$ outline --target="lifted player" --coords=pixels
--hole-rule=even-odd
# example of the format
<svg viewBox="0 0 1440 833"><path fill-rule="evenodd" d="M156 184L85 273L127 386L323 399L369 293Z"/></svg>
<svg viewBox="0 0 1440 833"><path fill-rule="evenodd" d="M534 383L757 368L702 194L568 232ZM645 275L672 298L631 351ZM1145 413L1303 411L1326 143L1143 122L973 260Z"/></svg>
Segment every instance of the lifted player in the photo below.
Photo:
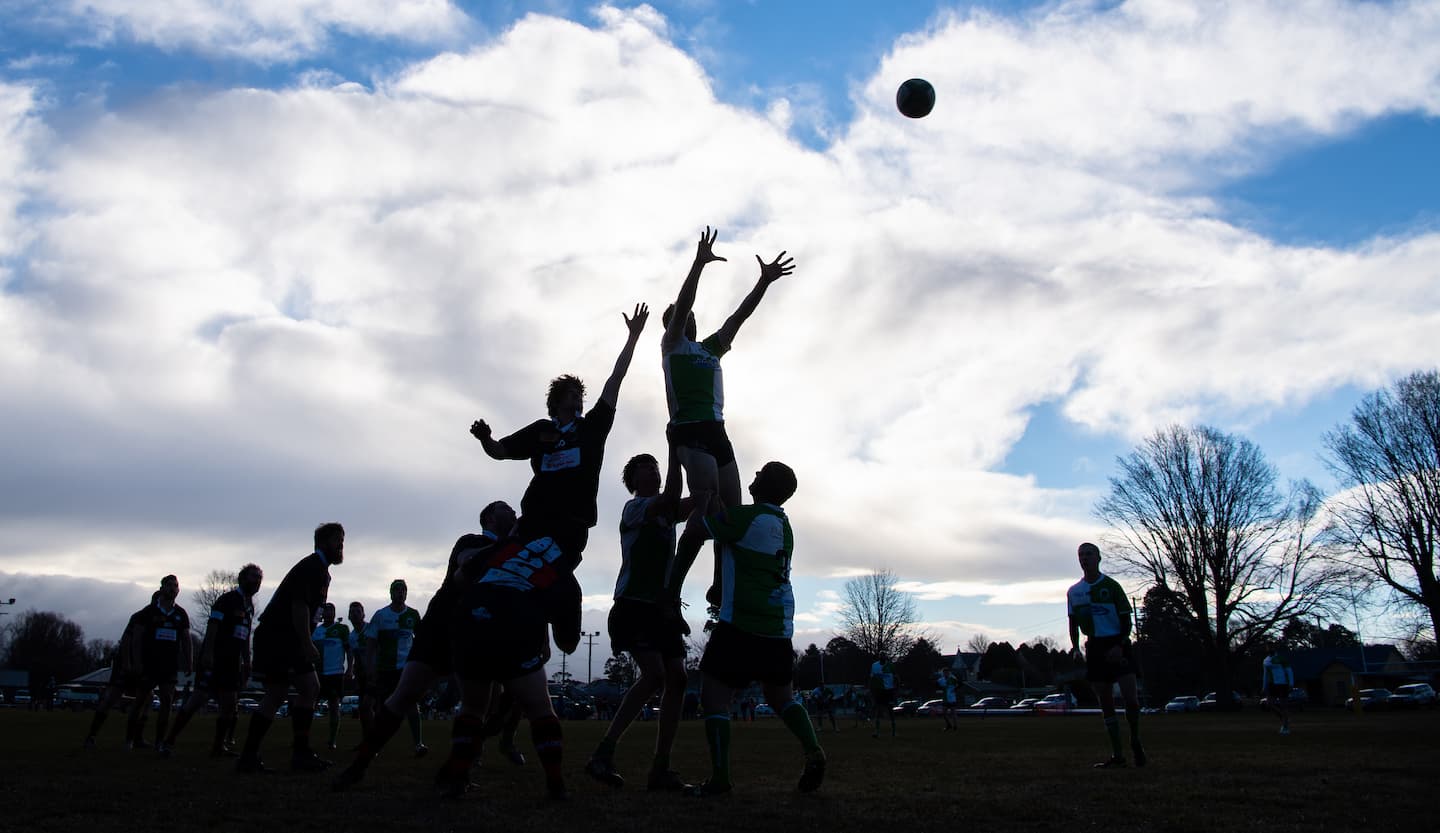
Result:
<svg viewBox="0 0 1440 833"><path fill-rule="evenodd" d="M1096 545L1087 542L1079 545L1077 553L1084 577L1069 589L1067 596L1070 639L1073 653L1079 654L1079 635L1083 632L1086 637L1085 649L1086 675L1099 699L1112 750L1111 758L1094 765L1098 768L1124 767L1127 763L1122 751L1119 723L1115 708L1113 688L1118 684L1124 699L1126 719L1129 725L1132 752L1137 766L1144 766L1148 760L1139 733L1140 706L1138 701L1133 650L1129 637L1131 632L1131 607L1123 589L1114 579L1100 573L1100 551Z"/></svg>

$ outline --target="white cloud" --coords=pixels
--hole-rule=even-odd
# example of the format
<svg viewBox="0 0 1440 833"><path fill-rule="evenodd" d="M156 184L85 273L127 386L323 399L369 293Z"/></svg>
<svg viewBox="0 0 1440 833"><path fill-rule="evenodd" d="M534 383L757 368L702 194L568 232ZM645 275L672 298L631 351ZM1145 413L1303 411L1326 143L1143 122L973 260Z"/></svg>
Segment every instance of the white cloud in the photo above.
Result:
<svg viewBox="0 0 1440 833"><path fill-rule="evenodd" d="M41 2L13 1L15 21L59 27L90 43L136 42L169 51L190 50L266 63L287 62L324 50L335 34L426 43L456 42L474 24L451 0L249 0L241 3L219 0L45 0Z"/></svg>
<svg viewBox="0 0 1440 833"><path fill-rule="evenodd" d="M981 15L954 18L900 45L862 89L857 118L828 151L804 149L763 113L718 103L701 66L673 45L652 10L601 12L597 29L535 15L469 52L440 54L362 87L322 74L283 90L184 91L108 113L41 144L45 117L26 87L0 88L0 251L25 273L0 295L0 536L8 569L90 574L102 551L107 578L176 571L173 564L278 552L274 575L321 519L346 521L353 553L336 578L337 594L377 599L396 573L439 584L438 562L488 499L518 499L529 470L488 460L465 430L479 416L505 433L540 415L548 378L577 371L597 393L625 336L620 313L641 299L659 310L673 297L701 226L719 226L722 263L708 268L696 309L703 329L717 326L754 282L753 253L795 255L797 274L774 286L726 359L727 420L744 471L783 458L798 470L796 574L845 577L888 565L922 592L1026 604L1071 572L1074 541L1096 537L1090 490L1055 490L994 470L1026 429L1026 409L1051 400L1082 425L1132 436L1175 418L1226 421L1437 362L1439 233L1375 240L1351 250L1287 247L1224 223L1196 188L1273 152L1275 132L1335 137L1365 118L1402 110L1436 111L1440 23L1433 4L1209 4L1198 18L1178 4L1134 3L1107 10L1065 4L1019 22ZM614 582L619 465L633 453L662 451L664 406L656 353L657 313L623 390L582 585L597 595ZM893 79L926 75L941 92L935 114L915 123L893 114ZM294 26L325 18L310 4Z"/></svg>

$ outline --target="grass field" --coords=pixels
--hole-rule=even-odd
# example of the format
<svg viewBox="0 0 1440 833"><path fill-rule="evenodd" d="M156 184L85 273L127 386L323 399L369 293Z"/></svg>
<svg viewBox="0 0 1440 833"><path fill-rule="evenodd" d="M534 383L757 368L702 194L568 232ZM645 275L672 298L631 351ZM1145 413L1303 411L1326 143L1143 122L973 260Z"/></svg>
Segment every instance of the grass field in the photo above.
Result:
<svg viewBox="0 0 1440 833"><path fill-rule="evenodd" d="M1278 736L1274 719L1262 714L1147 716L1142 729L1152 761L1146 769L1091 770L1107 750L1098 717L967 718L958 732L941 732L938 719L901 721L899 738L874 739L864 726L821 735L831 761L827 781L817 794L800 796L793 787L801 765L798 745L775 718L734 726L735 794L705 801L645 793L642 786L655 724L636 724L627 735L616 758L632 785L614 792L586 778L581 768L605 725L597 721L565 723L570 801L558 804L542 802L542 777L535 760L515 768L490 749L474 778L482 787L460 801L436 801L429 782L448 744L448 724L426 723L431 758L413 760L404 728L361 786L341 795L330 792L331 775L236 776L229 764L205 756L213 717L197 716L173 759L121 750L122 717L113 715L95 751L79 748L91 715L0 710L0 829L22 831L156 831L178 829L276 833L283 830L371 831L530 830L558 831L667 830L766 833L770 831L1001 831L1018 830L1317 831L1422 830L1432 825L1440 769L1440 712L1365 715L1313 710L1296 717L1292 736ZM682 724L675 763L689 779L700 780L708 770L700 722ZM270 735L266 759L285 764L288 727L281 722ZM341 730L342 749L358 739L358 725L348 719ZM528 751L528 731L522 726L522 748Z"/></svg>

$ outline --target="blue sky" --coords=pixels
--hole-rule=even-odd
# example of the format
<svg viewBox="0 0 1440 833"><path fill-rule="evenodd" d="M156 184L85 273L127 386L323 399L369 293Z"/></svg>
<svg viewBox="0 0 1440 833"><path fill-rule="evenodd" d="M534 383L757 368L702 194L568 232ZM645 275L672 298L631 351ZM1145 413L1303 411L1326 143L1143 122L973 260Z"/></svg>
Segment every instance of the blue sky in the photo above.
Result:
<svg viewBox="0 0 1440 833"><path fill-rule="evenodd" d="M948 650L978 631L1009 639L1063 635L1063 585L1074 579L1073 543L1104 534L1089 514L1120 454L1169 421L1207 422L1255 439L1282 473L1335 488L1317 455L1322 437L1376 386L1436 363L1434 253L1440 241L1440 59L1433 3L1049 3L681 2L652 4L295 2L288 15L235 3L0 3L0 301L8 474L0 475L0 593L12 582L39 605L84 597L77 619L99 635L115 628L155 576L177 571L184 585L255 550L290 553L321 518L360 519L336 592L378 603L391 576L408 573L416 598L485 495L518 497L524 474L484 460L455 428L480 415L515 426L537 415L536 387L565 367L599 380L610 366L626 301L668 302L701 226L718 225L728 262L702 286L701 326L717 321L750 282L750 253L789 249L802 268L764 304L727 361L729 416L743 464L784 456L801 472L796 583L802 642L827 638L844 575L889 566L921 594L920 607ZM654 360L643 347L627 384L607 468L657 443ZM603 519L582 572L590 629L602 629L615 538ZM894 86L915 74L936 82L936 113L912 123L893 112ZM607 481L600 511L615 514L624 495ZM95 524L77 553L59 533Z"/></svg>

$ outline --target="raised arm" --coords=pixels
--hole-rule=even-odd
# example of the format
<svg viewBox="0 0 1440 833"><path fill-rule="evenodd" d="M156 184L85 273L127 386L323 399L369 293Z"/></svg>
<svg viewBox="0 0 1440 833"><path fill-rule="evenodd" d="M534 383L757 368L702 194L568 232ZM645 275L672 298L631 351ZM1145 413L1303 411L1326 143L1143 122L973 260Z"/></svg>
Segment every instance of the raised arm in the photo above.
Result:
<svg viewBox="0 0 1440 833"><path fill-rule="evenodd" d="M481 442L486 453L493 459L500 460L509 459L505 446L497 440L494 439L492 430L484 420L475 420L470 429L470 433Z"/></svg>
<svg viewBox="0 0 1440 833"><path fill-rule="evenodd" d="M782 251L771 263L765 263L757 254L756 259L760 266L761 272L756 284L743 300L737 309L725 322L716 335L721 343L727 346L731 345L740 328L758 306L770 284L783 277L792 273L794 269L793 258L785 258L786 252Z"/></svg>
<svg viewBox="0 0 1440 833"><path fill-rule="evenodd" d="M612 373L605 383L599 398L613 409L616 404L620 387L631 363L635 346L648 319L648 306L642 302L635 306L633 317L622 314L629 332L626 343L616 360Z"/></svg>
<svg viewBox="0 0 1440 833"><path fill-rule="evenodd" d="M658 500L651 501L646 510L646 519L661 515L676 523L683 514L688 514L692 502L688 500L682 501L681 496L683 481L682 466L673 444L668 446L667 469L662 491Z"/></svg>
<svg viewBox="0 0 1440 833"><path fill-rule="evenodd" d="M708 225L698 241L695 258L675 302L671 318L662 337L662 348L667 348L678 340L683 334L693 306L698 288L698 281L705 265L713 261L725 261L725 258L714 254L711 248L718 234L718 230L712 231Z"/></svg>

